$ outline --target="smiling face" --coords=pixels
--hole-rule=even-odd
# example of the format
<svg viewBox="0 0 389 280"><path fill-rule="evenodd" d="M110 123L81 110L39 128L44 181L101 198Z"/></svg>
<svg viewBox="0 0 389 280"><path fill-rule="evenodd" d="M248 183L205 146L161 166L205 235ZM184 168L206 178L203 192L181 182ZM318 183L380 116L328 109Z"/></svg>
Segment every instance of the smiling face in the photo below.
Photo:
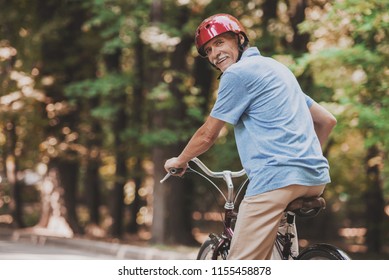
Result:
<svg viewBox="0 0 389 280"><path fill-rule="evenodd" d="M209 61L213 64L223 72L230 66L235 63L238 59L239 54L238 45L238 36L233 33L224 33L214 38L205 44L204 48L204 52L205 52Z"/></svg>

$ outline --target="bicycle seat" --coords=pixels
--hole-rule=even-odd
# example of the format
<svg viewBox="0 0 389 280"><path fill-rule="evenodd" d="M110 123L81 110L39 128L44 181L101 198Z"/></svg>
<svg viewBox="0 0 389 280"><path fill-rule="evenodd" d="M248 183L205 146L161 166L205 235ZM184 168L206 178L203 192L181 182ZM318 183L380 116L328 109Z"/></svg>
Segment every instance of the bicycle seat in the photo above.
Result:
<svg viewBox="0 0 389 280"><path fill-rule="evenodd" d="M297 216L304 217L313 217L317 215L320 211L326 207L326 202L324 198L322 197L301 197L296 199L289 203L285 210L287 213L287 211L294 212Z"/></svg>

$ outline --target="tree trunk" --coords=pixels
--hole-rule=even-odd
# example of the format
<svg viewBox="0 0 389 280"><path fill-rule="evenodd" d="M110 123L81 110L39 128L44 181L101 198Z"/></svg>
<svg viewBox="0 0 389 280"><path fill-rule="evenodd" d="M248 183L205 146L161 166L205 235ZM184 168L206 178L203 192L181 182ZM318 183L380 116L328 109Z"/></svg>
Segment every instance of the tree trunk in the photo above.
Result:
<svg viewBox="0 0 389 280"><path fill-rule="evenodd" d="M115 152L116 164L115 181L113 191L113 198L112 202L113 202L112 216L113 220L112 229L112 235L115 237L121 237L123 232L124 202L124 186L126 182L127 171L126 164L126 158L125 154L120 148ZM117 123L117 126L124 125L124 123Z"/></svg>
<svg viewBox="0 0 389 280"><path fill-rule="evenodd" d="M61 192L62 199L58 201L62 201L64 207L60 210L61 214L65 218L73 232L77 234L82 234L83 231L79 224L76 211L77 201L77 184L78 178L79 164L77 160L73 159L56 158L51 161L51 166L52 164L54 170L58 172L55 176L56 176L57 187L62 187L64 191Z"/></svg>
<svg viewBox="0 0 389 280"><path fill-rule="evenodd" d="M263 27L262 27L264 34L261 41L261 51L263 51L263 53L271 54L275 51L274 50L276 43L274 37L275 36L268 31L268 27L271 22L271 20L273 20L277 18L277 12L278 0L265 0L262 5L263 15Z"/></svg>
<svg viewBox="0 0 389 280"><path fill-rule="evenodd" d="M39 228L43 228L47 230L48 234L53 234L57 236L72 237L74 233L66 219L66 209L63 201L64 197L63 192L64 189L61 184L60 173L61 173L58 168L57 165L52 162L48 165L48 170L45 177L43 178L42 183L40 187L41 195L41 207L42 207L40 219L36 227Z"/></svg>
<svg viewBox="0 0 389 280"><path fill-rule="evenodd" d="M154 180L153 203L153 221L151 230L152 232L152 243L165 243L168 238L167 222L168 216L167 206L170 192L166 186L159 183L160 179L165 176L165 171L163 167L163 164L167 157L165 149L161 146L153 147L152 154L152 161L154 164ZM160 24L162 21L162 1L158 0L153 0L150 13L151 23L154 24ZM150 70L151 75L149 76L150 82L149 84L151 88L157 86L162 80L162 73L163 69L155 63ZM151 117L152 121L152 129L165 126L166 119L165 112L154 110ZM151 61L161 61L161 56L163 59L164 53L160 53L150 50L150 57Z"/></svg>
<svg viewBox="0 0 389 280"><path fill-rule="evenodd" d="M122 139L122 134L127 126L127 120L126 107L127 99L125 89L117 89L111 93L112 97L112 102L118 106L119 106L113 121L112 129L114 133L114 144L115 164L116 168L115 173L115 181L112 194L112 214L113 222L111 230L111 234L115 237L121 237L123 232L124 202L124 188L127 178L127 171L126 162L127 158L126 154L126 144ZM108 73L121 73L120 66L121 52L118 48L116 52L110 55L105 55L104 60Z"/></svg>
<svg viewBox="0 0 389 280"><path fill-rule="evenodd" d="M135 164L131 171L131 173L135 186L135 196L133 202L129 205L128 209L130 213L130 219L128 227L128 233L137 233L139 227L137 220L138 213L142 205L142 200L139 194L139 191L141 187L143 177L142 158L144 153L144 149L137 138L142 135L144 103L144 93L145 89L144 84L145 75L144 70L144 45L141 39L138 37L134 47L135 52L134 59L134 76L135 80L133 90L132 116L130 120L132 129L136 131L136 138L131 139L132 147L131 146L132 157L135 158ZM140 34L141 30L137 29L136 34Z"/></svg>
<svg viewBox="0 0 389 280"><path fill-rule="evenodd" d="M380 165L380 160L382 160L382 155L378 147L375 146L368 148L366 160L367 182L367 189L364 195L366 203L366 221L367 229L366 242L369 252L380 253L382 247L384 212L385 203L383 196L383 182L381 178Z"/></svg>
<svg viewBox="0 0 389 280"><path fill-rule="evenodd" d="M67 102L68 100L64 94L64 87L70 83L89 78L95 74L96 66L95 58L92 49L86 50L83 39L85 35L82 30L82 26L87 19L87 12L84 7L74 2L65 2L41 1L37 6L38 16L46 20L41 23L45 26L63 21L59 28L50 33L45 31L43 27L37 31L41 33L41 50L40 75L54 78L54 83L43 88L51 104L61 104L65 112L52 111L53 116L49 117L49 124L46 129L46 138L54 139L57 144L52 147L56 152L48 154L51 158L49 163L51 174L57 176L51 181L57 181L57 188L64 188L59 192L64 199L59 201L66 210L63 214L72 229L76 233L83 233L82 229L78 223L76 208L78 203L77 193L80 165L78 152L72 149L78 140L73 140L70 144L63 132L65 129L79 135L78 127L80 120L81 104L77 104L79 110L72 110Z"/></svg>
<svg viewBox="0 0 389 280"><path fill-rule="evenodd" d="M308 51L307 50L307 45L309 41L309 35L308 33L300 34L300 33L297 26L305 20L305 10L307 6L307 1L305 0L290 0L288 1L289 7L289 14L291 25L294 31L292 44L292 48L300 53Z"/></svg>
<svg viewBox="0 0 389 280"><path fill-rule="evenodd" d="M153 161L155 165L154 171L155 175L153 225L152 231L153 235L153 241L157 243L182 244L194 244L194 239L191 232L191 206L193 188L186 186L184 181L179 179L171 179L162 185L158 181L164 177L166 172L163 168L164 161L168 158L179 154L182 150L185 143L176 143L167 149L157 148L153 149ZM169 85L169 89L172 95L176 105L167 111L155 111L153 118L153 128L166 127L167 121L172 120L174 125L178 124L182 119L187 118L186 113L186 106L183 100L186 93L182 88L183 83L182 74L188 71L185 59L193 44L193 38L184 37L177 46L171 57L171 66L168 68L172 71L173 79ZM181 8L177 19L178 25L183 26L189 17L187 8ZM160 15L157 11L153 11L153 16ZM156 2L154 8L160 7ZM157 78L155 84L157 85L159 81Z"/></svg>
<svg viewBox="0 0 389 280"><path fill-rule="evenodd" d="M86 199L87 205L89 212L90 218L89 222L98 226L100 221L100 216L99 209L101 201L100 193L101 183L99 171L101 164L100 151L102 143L100 136L102 132L100 124L96 121L93 121L86 145L88 149L86 161L86 167L84 180L84 184L86 195ZM96 103L92 101L92 104Z"/></svg>
<svg viewBox="0 0 389 280"><path fill-rule="evenodd" d="M16 125L14 121L10 120L6 122L5 128L7 143L6 159L5 163L7 180L11 184L12 192L12 196L11 211L13 219L13 222L16 227L25 227L25 224L23 220L23 211L22 196L21 198L23 184L18 178L19 166L18 162L18 158L15 153L16 144L17 142Z"/></svg>
<svg viewBox="0 0 389 280"><path fill-rule="evenodd" d="M132 177L134 181L135 186L135 190L134 199L133 201L129 207L130 220L128 226L128 232L133 234L137 233L139 228L139 224L137 223L137 219L140 208L142 207L144 203L142 200L141 196L139 195L139 191L141 187L143 175L143 170L141 162L141 157L137 157L135 165L133 169L132 170Z"/></svg>
<svg viewBox="0 0 389 280"><path fill-rule="evenodd" d="M16 115L10 107L10 112L5 114L4 119L3 130L5 137L5 150L1 152L4 164L6 177L11 186L11 201L10 206L13 219L13 224L17 227L24 227L25 225L23 218L23 207L22 196L21 196L23 184L18 178L19 166L19 160L16 151L17 143L18 139L16 125L17 127L17 119ZM5 60L0 62L0 96L6 95L14 90L14 82L10 79L10 75L14 68L14 64L16 60L16 53ZM12 36L10 33L9 25L5 24L2 28L8 36ZM0 117L3 117L2 113Z"/></svg>
<svg viewBox="0 0 389 280"><path fill-rule="evenodd" d="M204 99L204 103L201 106L202 112L204 116L207 112L212 96L211 89L214 77L215 70L211 68L210 63L205 59L199 56L197 56L195 60L194 73L195 82L195 86L200 88L199 96ZM201 125L201 122L198 123Z"/></svg>

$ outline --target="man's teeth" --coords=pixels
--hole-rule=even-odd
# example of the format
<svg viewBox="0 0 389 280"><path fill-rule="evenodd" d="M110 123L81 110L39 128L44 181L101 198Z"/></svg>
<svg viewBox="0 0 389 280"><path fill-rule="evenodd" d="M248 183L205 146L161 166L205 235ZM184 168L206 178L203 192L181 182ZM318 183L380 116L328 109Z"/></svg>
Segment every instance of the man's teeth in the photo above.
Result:
<svg viewBox="0 0 389 280"><path fill-rule="evenodd" d="M216 64L220 64L222 62L227 58L225 57L221 58L216 62Z"/></svg>

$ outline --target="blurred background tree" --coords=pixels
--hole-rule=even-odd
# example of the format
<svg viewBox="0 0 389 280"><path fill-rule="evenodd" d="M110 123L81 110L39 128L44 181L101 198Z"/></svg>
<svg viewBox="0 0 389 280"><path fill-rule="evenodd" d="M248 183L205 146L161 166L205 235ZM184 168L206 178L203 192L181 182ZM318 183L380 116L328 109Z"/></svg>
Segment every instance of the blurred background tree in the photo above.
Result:
<svg viewBox="0 0 389 280"><path fill-rule="evenodd" d="M263 55L272 56L292 69L306 92L336 115L339 123L324 151L331 164L332 182L324 193L329 205L326 212L314 220L300 221L302 239L306 244L317 239L323 241L337 241L351 253L383 253L388 245L388 113L389 2L382 0L365 1L287 0L166 0L132 1L127 0L47 1L0 1L0 226L46 230L47 234L101 238L116 238L125 242L142 241L155 243L192 245L204 239L211 228L217 227L212 214L219 209L205 182L188 175L183 179L173 178L162 185L158 182L164 175L163 164L166 159L177 155L207 115L213 103L218 84L217 73L206 61L198 56L193 43L194 31L201 21L212 14L224 12L234 14L247 28L251 45L257 45ZM213 169L241 169L231 127L227 125L214 147L201 158Z"/></svg>
<svg viewBox="0 0 389 280"><path fill-rule="evenodd" d="M348 226L351 222L367 228L366 237L366 244L370 251L377 253L381 250L388 231L387 216L388 209L386 205L388 190L387 174L383 168L387 165L388 139L387 106L389 99L388 81L389 29L389 15L387 11L389 5L387 1L336 1L332 3L328 3L321 9L311 10L309 19L302 24L302 30L312 34L311 41L308 46L310 53L304 57L302 64L312 73L314 84L321 87L311 91L318 97L324 95L331 96L328 101L337 113L339 120L339 124L336 130L334 142L337 147L330 155L333 160L332 169L335 189L339 189L338 198L347 203L348 215L354 219L347 218L343 222L343 226ZM345 167L342 158L351 153L356 157L352 160L358 159L357 164L350 162ZM349 166L353 166L350 172Z"/></svg>

